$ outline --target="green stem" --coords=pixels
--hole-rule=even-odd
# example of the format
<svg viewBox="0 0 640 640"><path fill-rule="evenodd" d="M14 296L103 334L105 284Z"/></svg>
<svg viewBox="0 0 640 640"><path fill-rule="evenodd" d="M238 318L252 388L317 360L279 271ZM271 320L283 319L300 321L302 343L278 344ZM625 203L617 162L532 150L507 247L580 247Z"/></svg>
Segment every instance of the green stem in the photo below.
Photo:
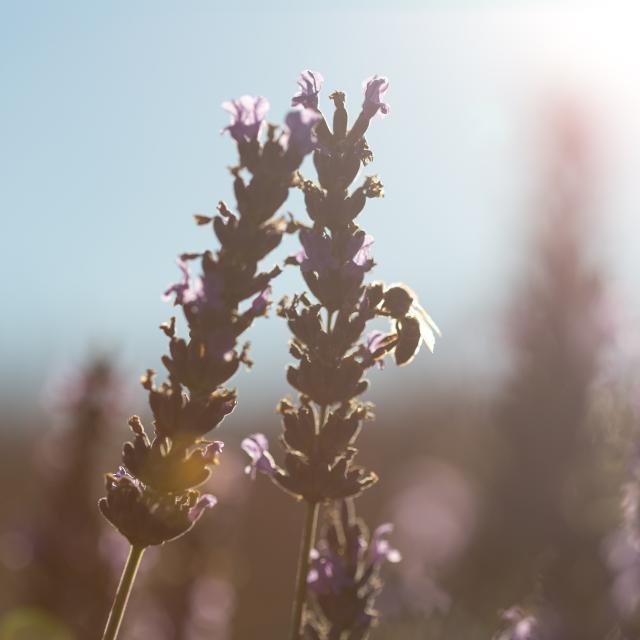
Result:
<svg viewBox="0 0 640 640"><path fill-rule="evenodd" d="M310 553L315 541L315 534L318 517L319 507L319 503L315 503L307 502L307 513L303 537L300 548L296 586L292 616L291 633L290 640L298 640L301 636L301 629L307 591L307 576L309 571L310 559Z"/></svg>
<svg viewBox="0 0 640 640"><path fill-rule="evenodd" d="M132 545L126 562L123 571L109 616L102 640L116 640L122 621L129 597L145 547L141 547Z"/></svg>

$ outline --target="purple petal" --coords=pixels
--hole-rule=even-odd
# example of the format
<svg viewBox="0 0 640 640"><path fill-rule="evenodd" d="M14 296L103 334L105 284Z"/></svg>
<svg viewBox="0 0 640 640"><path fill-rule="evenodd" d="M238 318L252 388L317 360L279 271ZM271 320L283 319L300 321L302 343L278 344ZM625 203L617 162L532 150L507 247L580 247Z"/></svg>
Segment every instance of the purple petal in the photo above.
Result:
<svg viewBox="0 0 640 640"><path fill-rule="evenodd" d="M336 267L336 262L332 254L332 244L330 238L323 233L315 230L305 229L301 229L299 236L303 248L296 256L303 272L314 271L321 273L325 272Z"/></svg>
<svg viewBox="0 0 640 640"><path fill-rule="evenodd" d="M367 349L371 355L379 349L383 340L386 336L386 334L379 330L372 330L367 336Z"/></svg>
<svg viewBox="0 0 640 640"><path fill-rule="evenodd" d="M179 258L176 262L182 273L182 280L168 287L163 295L163 301L169 301L174 293L175 295L174 305L182 305L189 296L190 286L190 272L187 260Z"/></svg>
<svg viewBox="0 0 640 640"><path fill-rule="evenodd" d="M210 460L215 460L216 456L222 452L224 448L224 443L221 441L215 441L208 444L205 448L202 455L205 459Z"/></svg>
<svg viewBox="0 0 640 640"><path fill-rule="evenodd" d="M291 106L296 106L300 105L306 108L314 109L318 109L318 95L324 81L323 75L316 71L306 70L300 73L298 81L299 91L292 99Z"/></svg>
<svg viewBox="0 0 640 640"><path fill-rule="evenodd" d="M288 147L300 156L304 156L313 151L315 148L317 141L314 131L314 126L323 118L320 114L313 110L308 108L299 108L288 113L285 119L285 123L288 130Z"/></svg>
<svg viewBox="0 0 640 640"><path fill-rule="evenodd" d="M263 315L266 311L270 302L270 296L272 292L272 286L267 286L253 301L251 307L253 311L256 315Z"/></svg>
<svg viewBox="0 0 640 640"><path fill-rule="evenodd" d="M257 140L262 124L264 121L269 108L269 103L266 98L259 96L255 97L253 96L245 95L236 100L224 102L221 107L229 112L231 116L230 124L221 131L229 131L230 135L238 142L249 142Z"/></svg>
<svg viewBox="0 0 640 640"><path fill-rule="evenodd" d="M373 117L379 110L384 115L388 114L390 110L389 105L383 101L384 93L389 89L389 82L387 78L383 76L374 75L363 82L364 98L363 108L365 115L369 118Z"/></svg>
<svg viewBox="0 0 640 640"><path fill-rule="evenodd" d="M268 449L268 440L262 433L256 433L244 439L241 443L241 448L250 457L250 462L245 469L245 473L249 474L254 480L258 472L264 473L272 476L276 469L275 463Z"/></svg>
<svg viewBox="0 0 640 640"><path fill-rule="evenodd" d="M211 508L215 506L217 502L217 498L210 494L202 494L198 499L195 505L190 509L188 513L188 517L191 522L196 522L201 516L206 509Z"/></svg>
<svg viewBox="0 0 640 640"><path fill-rule="evenodd" d="M352 262L356 265L361 267L366 265L366 264L370 258L369 250L374 242L374 237L368 234L365 234L360 248L353 257Z"/></svg>
<svg viewBox="0 0 640 640"><path fill-rule="evenodd" d="M392 548L385 536L389 535L393 530L393 524L387 523L377 527L372 536L369 549L370 563L377 564L386 559L388 562L395 563L400 562L401 558L401 553L397 550Z"/></svg>

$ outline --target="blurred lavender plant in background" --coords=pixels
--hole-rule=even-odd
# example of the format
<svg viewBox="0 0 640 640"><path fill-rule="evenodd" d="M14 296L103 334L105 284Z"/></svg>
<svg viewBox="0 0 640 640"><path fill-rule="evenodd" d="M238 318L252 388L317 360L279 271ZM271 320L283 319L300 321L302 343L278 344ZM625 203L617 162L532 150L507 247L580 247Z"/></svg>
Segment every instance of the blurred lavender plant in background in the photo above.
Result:
<svg viewBox="0 0 640 640"><path fill-rule="evenodd" d="M612 626L612 613L606 597L607 574L598 549L609 522L599 508L605 492L594 474L598 461L596 442L589 422L592 387L597 377L599 358L608 333L603 322L603 284L595 266L591 263L588 230L594 179L588 126L578 107L570 102L552 108L546 134L549 141L543 197L534 222L537 232L535 268L514 307L511 328L514 351L514 371L496 410L496 433L502 448L499 465L488 491L487 509L464 571L471 571L475 578L467 576L459 597L473 610L489 613L497 601L524 599L533 593L539 594L557 614L559 636L566 639L603 638ZM486 588L486 567L491 566L491 588Z"/></svg>
<svg viewBox="0 0 640 640"><path fill-rule="evenodd" d="M624 633L632 637L640 632L640 461L638 457L638 444L636 441L629 465L629 479L623 486L622 491L621 510L622 524L607 536L603 544L605 560L612 574L611 597L620 619L619 626Z"/></svg>
<svg viewBox="0 0 640 640"><path fill-rule="evenodd" d="M424 619L436 615L447 616L452 604L452 595L443 587L442 578L464 554L474 535L478 511L478 499L468 477L452 463L433 458L415 459L394 481L388 509L396 526L396 540L403 552L404 562L400 565L385 590L381 608L387 620Z"/></svg>
<svg viewBox="0 0 640 640"><path fill-rule="evenodd" d="M108 358L101 356L90 359L82 368L59 375L51 380L46 389L44 399L48 414L57 418L58 425L40 439L34 453L34 467L38 477L39 490L34 499L37 505L32 521L23 531L13 531L27 555L25 565L18 574L16 583L20 587L14 606L24 607L32 612L24 615L24 634L54 634L56 629L64 629L75 638L98 637L104 624L104 611L109 606L113 575L110 560L103 552L104 524L94 507L100 492L94 470L104 464L104 447L115 430L115 423L122 416L127 395L122 377ZM18 609L13 615L22 615Z"/></svg>

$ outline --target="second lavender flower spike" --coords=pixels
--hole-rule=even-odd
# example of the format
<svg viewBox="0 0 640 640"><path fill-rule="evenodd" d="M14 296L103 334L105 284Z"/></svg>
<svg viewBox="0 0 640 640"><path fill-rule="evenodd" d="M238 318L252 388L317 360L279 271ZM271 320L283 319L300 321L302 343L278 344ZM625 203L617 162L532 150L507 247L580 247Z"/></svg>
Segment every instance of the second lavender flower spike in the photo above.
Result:
<svg viewBox="0 0 640 640"><path fill-rule="evenodd" d="M356 633L356 622L338 624L330 618L339 606L351 611L357 603L366 618L371 598L350 602L347 591L340 591L341 604L336 601L329 607L315 606L313 615L304 615L309 583L316 603L328 577L323 571L340 572L342 564L322 555L322 546L312 555L320 506L355 498L378 480L376 474L355 464L355 442L365 421L372 418L371 405L359 399L369 386L364 374L373 366L380 366L386 355L393 355L398 366L410 362L424 343L432 351L438 329L409 288L401 284L368 283L364 281L374 265L371 252L374 239L356 223L368 199L382 197L385 189L377 176L366 176L360 186L349 190L360 169L374 158L364 136L374 115L390 111L383 98L389 84L387 78L375 76L364 82L364 99L360 113L350 129L343 92L335 91L330 97L335 106L331 129L318 107L319 73L304 71L299 81L300 90L292 102L312 106L317 117L313 158L318 177L318 183L299 175L297 183L303 194L310 223L298 223L301 249L286 262L298 267L309 292L281 301L278 312L287 322L292 335L289 350L295 361L287 370L287 380L299 395L297 403L285 398L279 406L284 428L282 440L285 451L283 466L277 465L268 451L265 438L257 433L243 444L252 459L249 473L264 472L282 489L307 503L307 515L300 552L290 639L298 640L303 632L310 638L326 640L342 637L342 630ZM371 543L372 554L395 559L396 553L384 554L388 544L380 531ZM368 323L378 318L387 318L391 324L389 331L367 331ZM364 618L354 638L365 638L375 615L366 624ZM258 456L254 451L256 441L263 444ZM371 560L370 567L378 566L378 561Z"/></svg>

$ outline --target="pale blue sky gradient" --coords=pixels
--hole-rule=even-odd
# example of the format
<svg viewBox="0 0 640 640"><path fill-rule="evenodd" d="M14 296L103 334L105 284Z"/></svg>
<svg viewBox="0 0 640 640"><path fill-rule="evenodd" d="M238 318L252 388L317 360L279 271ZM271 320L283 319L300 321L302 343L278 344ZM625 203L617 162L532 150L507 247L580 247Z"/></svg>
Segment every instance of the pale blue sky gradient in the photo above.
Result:
<svg viewBox="0 0 640 640"><path fill-rule="evenodd" d="M372 125L368 139L376 157L369 171L381 174L387 197L370 203L361 222L375 237L376 278L410 282L445 333L434 358L422 357L417 368L387 373L387 383L418 385L443 377L495 371L498 317L523 264L526 217L536 185L536 115L548 90L569 85L595 98L596 118L606 129L606 207L616 207L615 223L601 232L611 274L625 292L639 274L634 241L639 200L634 169L638 168L637 64L640 48L623 8L589 10L562 3L504 2L388 3L322 3L323 9L303 9L302 3L244 3L241 11L215 1L56 2L0 1L0 195L3 290L0 383L4 399L29 385L31 391L60 363L79 358L92 347L113 350L135 374L158 363L166 341L156 327L172 313L159 294L178 275L173 261L179 252L215 246L213 235L191 223L193 212L211 213L221 197L233 203L225 167L236 160L232 143L218 132L227 123L220 102L247 93L267 95L271 103L270 120L282 120L301 68L319 69L327 80L322 105L331 89L344 89L354 110L360 102L360 81L374 73L389 75L391 116ZM286 329L278 319L256 324L252 334L256 369L238 384L256 389L261 401L285 392ZM303 288L293 270L277 281L275 296ZM286 208L302 215L299 198L293 197Z"/></svg>

